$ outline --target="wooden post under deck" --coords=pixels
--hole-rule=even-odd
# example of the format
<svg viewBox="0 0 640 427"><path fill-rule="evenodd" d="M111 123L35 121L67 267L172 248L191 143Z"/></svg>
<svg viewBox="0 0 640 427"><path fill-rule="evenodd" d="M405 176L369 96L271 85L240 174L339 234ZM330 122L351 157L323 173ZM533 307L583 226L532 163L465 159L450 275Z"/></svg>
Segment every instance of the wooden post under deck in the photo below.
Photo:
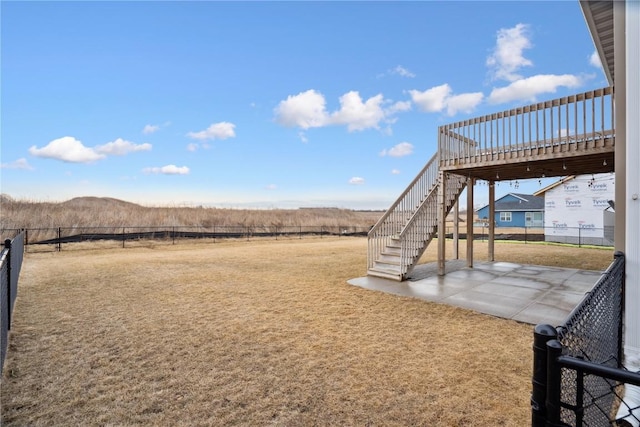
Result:
<svg viewBox="0 0 640 427"><path fill-rule="evenodd" d="M446 177L444 171L439 171L438 181L439 179L438 194L438 238L438 276L445 276L445 248L446 240L445 238L446 230Z"/></svg>
<svg viewBox="0 0 640 427"><path fill-rule="evenodd" d="M473 266L473 235L474 231L473 226L473 216L474 218L473 202L474 178L470 178L466 188L467 194L467 211L466 216L467 226L466 237L467 263L467 267L472 268Z"/></svg>
<svg viewBox="0 0 640 427"><path fill-rule="evenodd" d="M489 214L488 237L488 260L492 262L495 261L494 252L495 223L495 182L490 180L489 185Z"/></svg>

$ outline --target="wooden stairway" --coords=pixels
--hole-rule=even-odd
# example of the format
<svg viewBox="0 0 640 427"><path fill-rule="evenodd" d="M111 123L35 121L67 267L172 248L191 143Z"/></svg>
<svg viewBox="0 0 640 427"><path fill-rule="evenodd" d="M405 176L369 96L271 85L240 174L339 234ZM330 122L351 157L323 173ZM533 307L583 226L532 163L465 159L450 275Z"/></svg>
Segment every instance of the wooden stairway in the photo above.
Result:
<svg viewBox="0 0 640 427"><path fill-rule="evenodd" d="M406 279L433 238L437 236L438 216L438 201L439 189L441 185L438 181L438 167L437 154L430 161L401 196L369 232L369 246L368 275L401 281ZM446 192L445 199L447 214L466 185L466 179L458 175L447 174L445 186Z"/></svg>

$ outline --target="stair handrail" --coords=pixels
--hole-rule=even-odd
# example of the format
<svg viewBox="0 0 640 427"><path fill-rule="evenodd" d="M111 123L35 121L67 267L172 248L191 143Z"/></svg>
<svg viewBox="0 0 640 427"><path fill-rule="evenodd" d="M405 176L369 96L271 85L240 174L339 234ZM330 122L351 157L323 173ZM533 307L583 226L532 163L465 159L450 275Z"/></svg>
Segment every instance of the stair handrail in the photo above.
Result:
<svg viewBox="0 0 640 427"><path fill-rule="evenodd" d="M404 227L400 234L401 239L406 233L406 231L413 223L422 210L423 206L427 203L433 192L437 190L437 187L433 187L429 192L421 204L419 209L416 210ZM450 174L448 180L459 179L466 179L463 177L458 177L460 176ZM464 187L464 185L460 191L461 192Z"/></svg>
<svg viewBox="0 0 640 427"><path fill-rule="evenodd" d="M432 156L432 157L423 168L416 176L407 187L404 191L388 209L385 213L376 223L369 231L368 235L371 237L381 226L386 220L390 216L395 212L395 210L405 198L413 189L422 176L434 165L437 169L439 165L438 158L438 152ZM435 183L437 185L437 178ZM430 191L434 190L432 188ZM433 187L435 188L435 184ZM413 213L415 214L415 210Z"/></svg>
<svg viewBox="0 0 640 427"><path fill-rule="evenodd" d="M409 220L403 228L399 235L400 239L401 239L406 235L407 231L412 225L420 214L422 210L426 203L428 203L434 192L438 193L437 192L438 186L434 186L429 192L425 198L420 205L420 206L413 214ZM437 198L437 193L436 196Z"/></svg>
<svg viewBox="0 0 640 427"><path fill-rule="evenodd" d="M402 243L401 262L401 272L403 276L409 274L423 253L433 237L433 230L424 230L424 233L416 240L422 242L422 246L414 253L409 255L407 252L412 252L416 248L407 247L405 243L407 239L406 236L413 231L414 225L418 220L418 218L424 215L424 211L428 209L427 203L431 202L435 192L435 197L437 197L437 185L429 193L422 203L420 207L412 216L400 234L399 238ZM453 202L460 194L466 186L465 182L466 178L453 174L447 175L446 214L448 214L453 206ZM450 184L453 180L463 184L453 190ZM432 228L437 229L437 224L434 224ZM437 217L437 211L434 216Z"/></svg>

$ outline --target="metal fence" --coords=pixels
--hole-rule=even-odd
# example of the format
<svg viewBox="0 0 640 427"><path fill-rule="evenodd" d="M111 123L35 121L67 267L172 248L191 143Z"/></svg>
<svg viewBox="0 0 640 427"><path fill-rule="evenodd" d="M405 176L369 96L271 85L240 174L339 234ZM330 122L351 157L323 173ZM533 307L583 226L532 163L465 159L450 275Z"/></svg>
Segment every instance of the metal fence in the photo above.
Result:
<svg viewBox="0 0 640 427"><path fill-rule="evenodd" d="M622 363L623 349L622 345L624 296L625 259L621 252L616 252L613 262L594 287L568 317L563 325L556 328L545 324L537 325L534 332L534 346L533 387L531 400L532 412L532 426L609 426L615 423L615 412L619 404L625 404L621 398L621 384L640 385L640 373L627 372Z"/></svg>
<svg viewBox="0 0 640 427"><path fill-rule="evenodd" d="M24 247L24 233L20 232L12 239L6 239L4 243L4 248L1 253L0 262L0 375L2 372L8 344L8 332L11 328L11 324L13 309L18 289L18 280L20 273L23 259Z"/></svg>
<svg viewBox="0 0 640 427"><path fill-rule="evenodd" d="M133 226L81 227L49 227L25 229L25 252L57 251L88 248L87 243L96 243L102 248L121 248L133 246L156 245L173 245L183 243L192 243L204 241L215 242L227 239L241 239L245 240L262 239L286 239L319 238L331 236L354 236L367 237L370 227L358 225L326 226L233 225L213 226ZM496 227L494 236L496 240L531 242L550 242L583 245L612 246L612 238L594 236L594 232L602 233L603 229L571 229L566 236L548 227ZM475 224L474 229L474 239L483 241L488 239L489 230L486 224ZM0 229L0 239L12 238L23 229ZM446 226L446 238L452 238L454 230L453 226ZM459 238L466 239L466 230L460 229ZM86 245L71 245L84 242Z"/></svg>
<svg viewBox="0 0 640 427"><path fill-rule="evenodd" d="M583 245L606 246L613 246L614 242L613 231L613 227L596 228L588 224L584 224L578 227L569 227L564 224L556 224L552 226L545 226L544 231L545 241L561 243L574 244L579 246Z"/></svg>
<svg viewBox="0 0 640 427"><path fill-rule="evenodd" d="M60 251L64 248L82 248L76 243L93 243L100 244L102 248L137 246L148 244L177 244L183 242L207 241L214 242L225 239L241 239L245 240L260 239L300 239L304 237L347 236L366 236L370 227L358 226L294 226L256 225L248 226L244 225L218 226L213 226L141 226L99 227L71 227L33 228L25 229L25 243L26 251ZM17 230L9 229L0 230L3 236L14 234Z"/></svg>

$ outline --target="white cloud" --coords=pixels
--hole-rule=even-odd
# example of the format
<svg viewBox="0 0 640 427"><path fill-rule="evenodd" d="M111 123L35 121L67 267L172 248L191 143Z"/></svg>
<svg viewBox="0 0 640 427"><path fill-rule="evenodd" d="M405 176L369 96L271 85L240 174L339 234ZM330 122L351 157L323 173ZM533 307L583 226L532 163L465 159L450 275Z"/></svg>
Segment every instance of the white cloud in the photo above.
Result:
<svg viewBox="0 0 640 427"><path fill-rule="evenodd" d="M380 129L380 123L384 121L388 123L393 123L392 115L398 112L410 110L411 106L410 102L397 102L385 109L383 105L387 102L381 93L364 101L358 91L351 91L346 93L339 98L340 106L339 110L329 113L326 108L326 100L322 94L314 90L308 90L297 95L289 96L274 109L275 121L283 126L292 127L298 127L304 130L312 128L334 125L346 125L349 132L373 128Z"/></svg>
<svg viewBox="0 0 640 427"><path fill-rule="evenodd" d="M401 172L400 170L396 169L392 169L391 174L395 175L399 175Z"/></svg>
<svg viewBox="0 0 640 427"><path fill-rule="evenodd" d="M469 93L451 96L446 99L446 103L447 113L449 116L453 116L461 111L468 114L474 111L477 106L481 103L484 97L483 93L479 92Z"/></svg>
<svg viewBox="0 0 640 427"><path fill-rule="evenodd" d="M594 52L590 55L589 60L590 65L591 65L597 68L602 69L602 63L599 55L597 51L595 49Z"/></svg>
<svg viewBox="0 0 640 427"><path fill-rule="evenodd" d="M35 146L29 147L29 153L34 156L44 158L48 158L71 163L90 163L105 158L106 155L95 151L94 149L84 146L81 141L69 136L65 136L51 141L45 146L39 149Z"/></svg>
<svg viewBox="0 0 640 427"><path fill-rule="evenodd" d="M145 125L142 131L142 133L146 135L154 133L161 129L161 128L166 127L171 125L171 121L167 121L159 125L155 125L149 124Z"/></svg>
<svg viewBox="0 0 640 427"><path fill-rule="evenodd" d="M303 143L308 143L308 139L306 135L303 131L300 131L298 134L298 136Z"/></svg>
<svg viewBox="0 0 640 427"><path fill-rule="evenodd" d="M351 91L340 97L341 107L339 111L335 112L331 115L331 122L337 124L345 124L350 132L362 130L369 128L379 129L379 122L385 118L385 114L382 108L383 96L380 94L370 98L364 102L357 91Z"/></svg>
<svg viewBox="0 0 640 427"><path fill-rule="evenodd" d="M21 158L9 163L4 163L0 164L0 168L5 169L31 170L35 169L28 163L28 162L26 158Z"/></svg>
<svg viewBox="0 0 640 427"><path fill-rule="evenodd" d="M364 178L360 177L353 177L349 180L349 184L354 185L363 185L365 182Z"/></svg>
<svg viewBox="0 0 640 427"><path fill-rule="evenodd" d="M146 125L145 125L142 131L143 134L151 134L159 130L161 126L157 125L152 125L148 124Z"/></svg>
<svg viewBox="0 0 640 427"><path fill-rule="evenodd" d="M509 81L515 81L522 77L516 73L521 67L534 65L531 61L523 56L523 50L533 47L529 39L529 26L525 24L520 23L512 28L503 28L498 31L496 45L492 54L487 59L485 64L491 68L494 79L503 79Z"/></svg>
<svg viewBox="0 0 640 427"><path fill-rule="evenodd" d="M405 68L399 65L390 71L391 74L396 74L405 77L412 78L416 75Z"/></svg>
<svg viewBox="0 0 640 427"><path fill-rule="evenodd" d="M328 121L328 115L325 108L326 102L324 96L320 93L312 89L293 95L288 96L286 100L281 101L275 109L276 122L287 127L298 127L306 129L325 126Z"/></svg>
<svg viewBox="0 0 640 427"><path fill-rule="evenodd" d="M385 110L385 116L389 116L394 114L398 112L402 112L411 110L412 106L411 101L398 101L386 109Z"/></svg>
<svg viewBox="0 0 640 427"><path fill-rule="evenodd" d="M422 111L429 112L441 112L445 107L447 98L449 97L452 90L448 84L444 84L439 86L434 87L422 92L417 90L410 90L409 93L413 101Z"/></svg>
<svg viewBox="0 0 640 427"><path fill-rule="evenodd" d="M96 152L100 154L121 156L127 154L131 152L146 151L150 151L152 149L152 145L148 143L136 144L119 138L114 141L110 142L103 145L97 146L94 148Z"/></svg>
<svg viewBox="0 0 640 427"><path fill-rule="evenodd" d="M235 124L228 122L220 122L212 124L206 129L202 131L194 132L189 132L187 135L188 137L199 140L209 140L222 139L222 140L236 136L235 131Z"/></svg>
<svg viewBox="0 0 640 427"><path fill-rule="evenodd" d="M270 184L265 187L265 189L272 191L270 190L276 190L278 188L276 184Z"/></svg>
<svg viewBox="0 0 640 427"><path fill-rule="evenodd" d="M154 174L177 175L186 175L190 173L190 169L185 166L179 167L172 164L160 167L149 167L142 170L146 174Z"/></svg>
<svg viewBox="0 0 640 427"><path fill-rule="evenodd" d="M188 152L194 152L200 149L208 149L212 146L208 143L204 142L201 142L197 143L189 143L186 148Z"/></svg>
<svg viewBox="0 0 640 427"><path fill-rule="evenodd" d="M537 75L516 81L505 87L493 89L488 99L490 103L504 103L514 101L524 101L535 102L537 95L548 93L555 93L558 87L574 88L580 86L581 80L579 77L568 74L563 75Z"/></svg>
<svg viewBox="0 0 640 427"><path fill-rule="evenodd" d="M482 102L484 95L480 92L452 95L452 89L447 83L431 88L425 91L410 90L409 93L414 103L424 112L440 112L446 109L448 115L452 116L461 111L465 113L472 113L478 105Z"/></svg>
<svg viewBox="0 0 640 427"><path fill-rule="evenodd" d="M67 136L52 141L41 149L34 146L28 149L30 154L37 157L53 159L71 163L90 163L111 156L122 156L132 152L144 151L148 151L152 149L152 145L148 143L137 144L119 138L111 142L93 147L86 147L78 140L73 137Z"/></svg>
<svg viewBox="0 0 640 427"><path fill-rule="evenodd" d="M379 156L402 157L413 154L414 146L407 142L402 142L387 150L382 150Z"/></svg>

